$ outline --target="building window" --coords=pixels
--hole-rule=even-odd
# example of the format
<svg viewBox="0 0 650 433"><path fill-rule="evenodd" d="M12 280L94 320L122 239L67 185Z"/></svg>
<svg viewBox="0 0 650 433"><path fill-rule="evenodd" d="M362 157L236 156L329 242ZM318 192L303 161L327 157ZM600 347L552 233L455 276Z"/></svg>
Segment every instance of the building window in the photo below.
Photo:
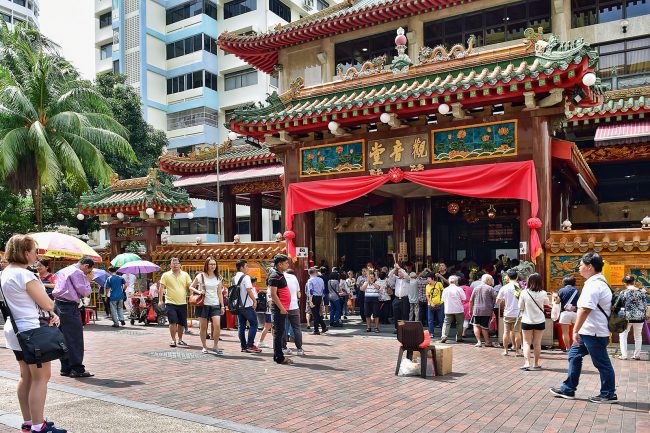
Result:
<svg viewBox="0 0 650 433"><path fill-rule="evenodd" d="M610 89L623 89L650 85L650 38L645 38L623 41L601 45L597 47L599 54L599 76L601 77L603 85Z"/></svg>
<svg viewBox="0 0 650 433"><path fill-rule="evenodd" d="M224 82L225 90L232 90L257 84L257 71L253 69L247 69L247 70L231 73L225 75Z"/></svg>
<svg viewBox="0 0 650 433"><path fill-rule="evenodd" d="M581 27L614 21L650 14L650 0L572 0L572 28Z"/></svg>
<svg viewBox="0 0 650 433"><path fill-rule="evenodd" d="M114 60L113 63L113 73L118 74L120 73L119 68L119 60Z"/></svg>
<svg viewBox="0 0 650 433"><path fill-rule="evenodd" d="M364 62L383 55L387 56L386 64L390 63L395 52L395 30L379 34L346 42L340 43L335 45L335 65L343 64L344 71L353 66L359 68Z"/></svg>
<svg viewBox="0 0 650 433"><path fill-rule="evenodd" d="M167 59L171 59L192 53L203 49L203 34L199 34L168 44L167 45Z"/></svg>
<svg viewBox="0 0 650 433"><path fill-rule="evenodd" d="M224 19L226 19L240 15L249 12L256 10L257 4L257 0L235 0L224 4Z"/></svg>
<svg viewBox="0 0 650 433"><path fill-rule="evenodd" d="M218 54L218 46L215 39L209 36L204 34L204 50L216 55Z"/></svg>
<svg viewBox="0 0 650 433"><path fill-rule="evenodd" d="M207 125L215 127L219 127L219 122L218 111L207 107L202 107L193 109L180 111L175 113L171 113L167 115L167 130L174 130L201 125Z"/></svg>
<svg viewBox="0 0 650 433"><path fill-rule="evenodd" d="M329 3L323 0L316 0L316 2L317 10L320 11L330 7Z"/></svg>
<svg viewBox="0 0 650 433"><path fill-rule="evenodd" d="M279 0L269 0L269 10L274 13L287 22L291 21L291 9Z"/></svg>
<svg viewBox="0 0 650 433"><path fill-rule="evenodd" d="M198 217L191 220L187 219L175 219L170 222L170 235L211 234L216 234L219 220L216 218L202 217Z"/></svg>
<svg viewBox="0 0 650 433"><path fill-rule="evenodd" d="M107 59L112 57L112 43L110 43L100 47L100 59L102 60Z"/></svg>
<svg viewBox="0 0 650 433"><path fill-rule="evenodd" d="M440 45L450 47L456 44L466 45L469 38L474 35L477 40L474 46L484 46L523 38L524 30L529 27L536 29L542 26L543 32L551 32L551 9L549 0L536 0L485 10L477 13L448 18L444 20L429 22L424 24L425 45L429 47Z"/></svg>
<svg viewBox="0 0 650 433"><path fill-rule="evenodd" d="M102 28L109 26L112 24L112 12L108 12L101 15L100 14L99 21L99 27Z"/></svg>
<svg viewBox="0 0 650 433"><path fill-rule="evenodd" d="M237 217L237 234L242 235L250 234L250 217L245 216L247 217Z"/></svg>
<svg viewBox="0 0 650 433"><path fill-rule="evenodd" d="M12 17L9 15L4 13L0 13L0 19L1 19L7 23L9 23L8 24L12 22Z"/></svg>
<svg viewBox="0 0 650 433"><path fill-rule="evenodd" d="M217 75L211 73L207 71L205 71L205 87L209 88L216 91L217 89L217 82L218 78Z"/></svg>
<svg viewBox="0 0 650 433"><path fill-rule="evenodd" d="M274 87L277 89L279 86L278 80L278 76L271 75L270 78L270 86Z"/></svg>
<svg viewBox="0 0 650 433"><path fill-rule="evenodd" d="M17 4L24 7L26 6L26 0L13 0L13 3Z"/></svg>
<svg viewBox="0 0 650 433"><path fill-rule="evenodd" d="M217 7L213 2L206 0L194 0L169 9L166 13L166 24L169 25L200 14L205 14L216 20L217 18Z"/></svg>
<svg viewBox="0 0 650 433"><path fill-rule="evenodd" d="M204 71L201 70L171 78L167 79L167 94L172 94L189 90L197 88L203 87L204 83L204 79L203 75Z"/></svg>

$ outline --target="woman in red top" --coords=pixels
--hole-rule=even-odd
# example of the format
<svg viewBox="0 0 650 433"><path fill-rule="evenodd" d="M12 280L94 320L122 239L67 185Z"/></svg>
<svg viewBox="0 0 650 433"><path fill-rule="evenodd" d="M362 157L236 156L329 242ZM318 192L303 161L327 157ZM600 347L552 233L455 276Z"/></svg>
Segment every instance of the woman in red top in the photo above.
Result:
<svg viewBox="0 0 650 433"><path fill-rule="evenodd" d="M36 262L37 276L43 284L49 297L53 299L52 295L52 291L55 285L54 282L54 277L51 272L49 265L49 261L45 260L40 260Z"/></svg>

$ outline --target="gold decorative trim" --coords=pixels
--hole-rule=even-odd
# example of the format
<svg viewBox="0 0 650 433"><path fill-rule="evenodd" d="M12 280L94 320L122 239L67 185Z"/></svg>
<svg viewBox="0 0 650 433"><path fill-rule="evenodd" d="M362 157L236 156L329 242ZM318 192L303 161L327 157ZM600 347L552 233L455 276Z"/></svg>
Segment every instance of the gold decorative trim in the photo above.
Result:
<svg viewBox="0 0 650 433"><path fill-rule="evenodd" d="M638 144L632 144L614 145L598 147L586 148L581 151L584 158L588 163L597 162L605 162L627 160L633 160L650 159L650 143L642 143Z"/></svg>
<svg viewBox="0 0 650 433"><path fill-rule="evenodd" d="M579 254L583 254L589 251L602 252L623 252L627 253L635 251L644 252L650 250L650 231L646 231L639 229L623 229L615 230L578 230L566 232L551 232L549 237L546 242L546 249L551 253L555 254L560 253Z"/></svg>

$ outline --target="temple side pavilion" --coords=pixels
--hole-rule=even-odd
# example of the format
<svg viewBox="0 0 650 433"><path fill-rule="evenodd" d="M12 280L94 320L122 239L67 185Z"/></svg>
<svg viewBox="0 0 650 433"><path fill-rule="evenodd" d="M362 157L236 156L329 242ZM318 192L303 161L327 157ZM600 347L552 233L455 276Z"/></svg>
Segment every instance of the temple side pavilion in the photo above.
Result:
<svg viewBox="0 0 650 433"><path fill-rule="evenodd" d="M179 176L174 185L185 189L192 198L196 198L222 202L224 211L224 241L231 242L237 233L236 204L250 206L251 226L251 241L262 241L262 208L280 210L283 191L281 177L284 172L282 164L275 154L266 146L255 147L249 144L226 141L222 146L204 146L187 155L165 153L159 159L160 170Z"/></svg>
<svg viewBox="0 0 650 433"><path fill-rule="evenodd" d="M262 70L271 71L260 59L276 57L280 63L274 66L287 91L269 96L266 107L236 110L229 125L236 133L266 142L284 160L286 195L284 208L289 248L303 245L331 262L351 259L347 265L358 269L367 259L384 265L391 261L390 251L398 252L401 258L422 263L440 257L453 261L468 257L478 260L496 257L498 252L530 259L539 258L551 230L559 229L564 208L569 205L567 192L556 186L563 183L573 186L572 194L592 199L596 179L573 142L554 138L565 118L565 110L601 105L604 94L593 71L599 56L584 40L564 41L528 28L525 39L518 45L490 50L475 50L471 39L466 46L451 49L422 47L416 54L406 52L410 44L402 27L397 29L392 63L383 57L352 68L337 67L337 75L322 84L306 87L300 73L317 61L322 45L306 41L340 33L339 22L353 32L371 25L377 14L392 14L382 20L394 22L393 27L409 23L409 34L420 43L423 39L406 19L418 8L437 9L441 2L359 1L331 11L331 15L305 19L264 34L248 36L221 34L218 45ZM304 43L289 36L301 32ZM545 261L536 261L541 271Z"/></svg>

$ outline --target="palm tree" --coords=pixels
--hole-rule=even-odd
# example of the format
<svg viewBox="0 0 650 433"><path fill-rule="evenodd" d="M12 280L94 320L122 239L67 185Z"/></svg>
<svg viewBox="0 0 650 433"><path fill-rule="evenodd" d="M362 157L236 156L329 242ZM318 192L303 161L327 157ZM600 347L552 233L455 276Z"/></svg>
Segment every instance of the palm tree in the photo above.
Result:
<svg viewBox="0 0 650 433"><path fill-rule="evenodd" d="M65 59L58 55L53 44L34 30L18 25L12 32L4 25L0 30L0 180L7 184L12 191L22 193L31 192L36 216L36 224L42 230L42 188L57 188L61 181L67 183L73 190L83 191L89 188L89 178L101 183L107 183L113 172L104 159L103 153L114 153L132 162L138 161L127 140L128 132L114 119L104 98L94 90L89 82L80 80L76 71Z"/></svg>

